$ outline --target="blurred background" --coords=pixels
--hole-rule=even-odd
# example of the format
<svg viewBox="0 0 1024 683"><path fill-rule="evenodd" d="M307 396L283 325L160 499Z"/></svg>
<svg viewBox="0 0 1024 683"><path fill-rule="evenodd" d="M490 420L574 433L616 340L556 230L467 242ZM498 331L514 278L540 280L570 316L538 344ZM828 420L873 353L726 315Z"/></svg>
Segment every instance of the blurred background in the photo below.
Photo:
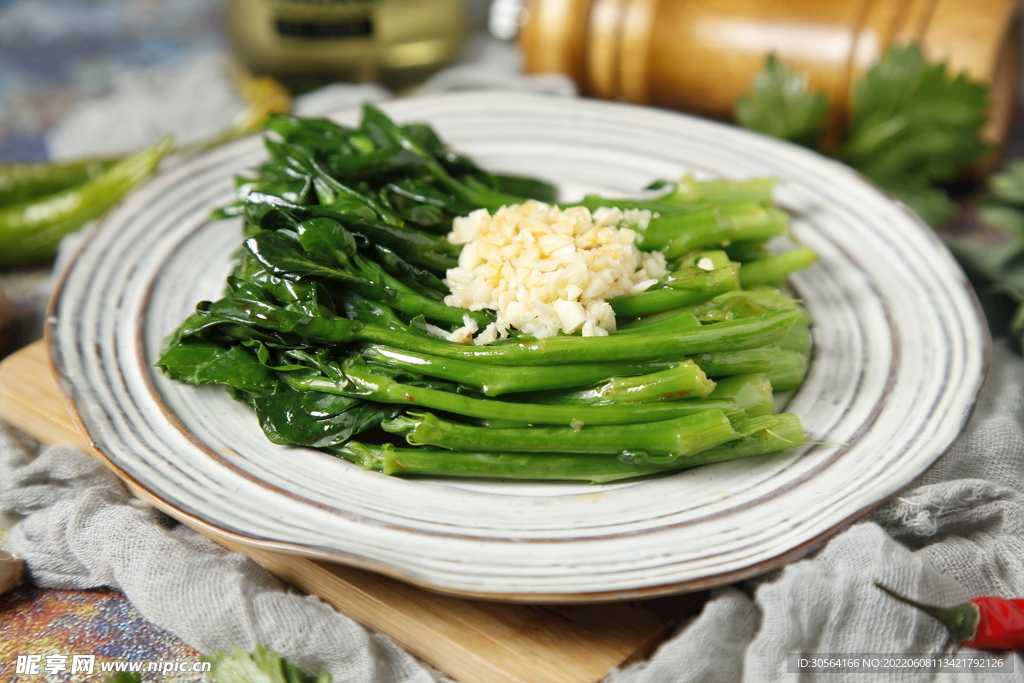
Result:
<svg viewBox="0 0 1024 683"><path fill-rule="evenodd" d="M299 50L273 52L274 43L268 38L274 20L265 15L272 2L211 0L1 0L0 5L0 163L45 160L66 150L48 137L63 120L88 101L144 87L148 79L158 86L179 88L162 92L162 98L173 108L174 100L202 88L217 99L194 98L206 112L191 111L191 127L211 118L210 113L239 104L215 87L229 78L224 56L245 55L259 72L286 73L289 88L300 92L334 80L382 81L399 90L423 79L440 66L459 58L471 34L485 35L489 0L438 0L390 3L398 20L413 22L416 31L397 31L392 47L406 47L406 63L378 69L372 67L372 36L342 33L361 30L355 21L349 26L327 15L321 32L335 30L337 34L307 39ZM300 35L287 35L283 42L303 41L301 31L313 32L316 26L311 19L284 28ZM379 4L370 1L333 3L365 14ZM241 25L235 42L229 33L232 17ZM176 82L175 77L183 77L190 70L208 75L193 75L190 82ZM416 43L427 44L426 54L415 54ZM138 128L147 124L137 113L134 122ZM410 16L409 6L421 8L418 16ZM437 21L424 27L424 13ZM295 57L311 44L310 55ZM329 7L332 3L311 3Z"/></svg>

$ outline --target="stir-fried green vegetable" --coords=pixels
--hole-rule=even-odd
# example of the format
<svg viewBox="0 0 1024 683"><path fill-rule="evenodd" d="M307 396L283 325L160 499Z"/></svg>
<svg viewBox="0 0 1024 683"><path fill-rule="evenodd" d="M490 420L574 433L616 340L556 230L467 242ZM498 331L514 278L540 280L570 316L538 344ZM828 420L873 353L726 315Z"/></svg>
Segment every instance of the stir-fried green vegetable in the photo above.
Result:
<svg viewBox="0 0 1024 683"><path fill-rule="evenodd" d="M445 304L447 270L455 266L460 248L447 240L454 219L477 209L555 199L554 187L537 180L494 175L446 148L429 126L397 124L369 106L358 129L323 120L276 116L270 120L269 161L239 183L240 200L217 214L244 218L245 238L223 299L202 303L167 341L159 366L169 377L194 384L217 383L252 405L270 441L323 448L367 468L391 474L578 480L600 483L781 450L803 443L806 437L795 415L774 415L772 387L793 389L803 380L810 348L807 316L797 301L777 288L789 274L812 263L817 256L806 247L774 255L762 243L788 232L788 216L772 206L772 180L660 183L660 193L650 201L586 197L580 205L650 209L657 215L637 233L640 248L664 252L671 271L647 291L610 300L618 329L607 336L564 335L537 339L512 329L508 338L482 345L452 341L447 336L467 324L482 328L495 320L493 311L470 311Z"/></svg>

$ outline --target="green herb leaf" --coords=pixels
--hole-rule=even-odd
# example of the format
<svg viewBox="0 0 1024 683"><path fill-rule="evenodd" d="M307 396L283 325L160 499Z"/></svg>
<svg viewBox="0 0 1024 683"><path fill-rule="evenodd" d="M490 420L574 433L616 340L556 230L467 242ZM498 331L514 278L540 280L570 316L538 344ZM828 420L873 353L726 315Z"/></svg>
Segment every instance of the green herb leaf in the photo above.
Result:
<svg viewBox="0 0 1024 683"><path fill-rule="evenodd" d="M741 126L812 148L818 145L825 131L828 102L823 92L810 92L806 73L795 71L772 54L768 56L764 68L752 81L752 93L737 100L735 108L735 118Z"/></svg>
<svg viewBox="0 0 1024 683"><path fill-rule="evenodd" d="M949 222L956 213L956 204L952 201L944 190L931 184L924 177L907 175L886 180L874 179L892 195L913 210L927 223L932 226L940 226Z"/></svg>
<svg viewBox="0 0 1024 683"><path fill-rule="evenodd" d="M990 150L980 134L988 119L989 93L987 86L970 80L963 74L951 76L945 63L930 64L916 45L891 48L880 62L868 70L856 85L850 127L846 143L838 154L839 158L881 183L898 182L909 175L930 181L949 181L982 158Z"/></svg>
<svg viewBox="0 0 1024 683"><path fill-rule="evenodd" d="M104 679L104 683L142 683L141 676L139 673L133 672L122 672L112 676L108 676Z"/></svg>
<svg viewBox="0 0 1024 683"><path fill-rule="evenodd" d="M988 183L991 196L982 202L976 212L980 224L970 231L956 236L947 243L971 279L994 335L1008 334L1020 347L1024 337L1024 162L1018 161L1010 164L1006 170L990 177Z"/></svg>
<svg viewBox="0 0 1024 683"><path fill-rule="evenodd" d="M955 179L991 150L980 136L988 118L989 87L970 80L965 74L951 76L945 63L930 64L916 45L894 47L856 83L850 126L845 141L835 156L881 185L935 227L950 221L956 208L943 189L934 185ZM735 118L742 126L812 147L820 141L827 111L824 94L808 92L806 75L793 70L772 55L753 82L753 93L737 100ZM1017 181L1017 196L1024 196L1024 165Z"/></svg>
<svg viewBox="0 0 1024 683"><path fill-rule="evenodd" d="M1019 205L1018 208L1024 208L1024 160L1017 160L1010 163L1005 170L990 177L988 184L993 197L997 201Z"/></svg>
<svg viewBox="0 0 1024 683"><path fill-rule="evenodd" d="M315 676L307 674L298 667L290 663L281 656L262 646L256 645L254 652L250 654L238 647L233 648L230 654L220 651L203 660L212 662L210 676L218 683L331 683L332 678L328 672L321 672Z"/></svg>
<svg viewBox="0 0 1024 683"><path fill-rule="evenodd" d="M949 245L969 273L987 283L1024 293L1024 163L1019 162L1010 166L1007 171L992 176L989 181L993 196L982 203L978 208L978 217L987 230L951 240Z"/></svg>
<svg viewBox="0 0 1024 683"><path fill-rule="evenodd" d="M172 346L164 353L156 365L170 378L192 384L219 383L258 395L270 394L276 389L278 382L273 372L269 369L253 354L241 346L222 347L208 342L194 341Z"/></svg>

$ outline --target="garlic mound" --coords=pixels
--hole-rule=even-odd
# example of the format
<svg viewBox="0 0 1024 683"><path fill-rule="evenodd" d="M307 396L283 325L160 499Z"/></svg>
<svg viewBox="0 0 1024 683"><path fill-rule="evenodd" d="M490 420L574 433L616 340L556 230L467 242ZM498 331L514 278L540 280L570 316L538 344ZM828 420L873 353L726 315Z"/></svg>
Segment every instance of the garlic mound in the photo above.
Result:
<svg viewBox="0 0 1024 683"><path fill-rule="evenodd" d="M599 208L592 213L584 207L561 208L532 200L520 205L502 207L492 216L485 208L455 219L449 241L463 246L457 267L449 270L445 281L452 293L444 299L447 305L473 310L496 310L496 321L472 338L475 345L506 338L510 327L539 338L581 332L583 336L604 336L615 329L615 315L607 299L644 291L667 273L664 255L659 252L643 252L634 245L638 233L626 226L645 228L652 216L650 211ZM450 335L451 340L466 341L477 331L461 328Z"/></svg>

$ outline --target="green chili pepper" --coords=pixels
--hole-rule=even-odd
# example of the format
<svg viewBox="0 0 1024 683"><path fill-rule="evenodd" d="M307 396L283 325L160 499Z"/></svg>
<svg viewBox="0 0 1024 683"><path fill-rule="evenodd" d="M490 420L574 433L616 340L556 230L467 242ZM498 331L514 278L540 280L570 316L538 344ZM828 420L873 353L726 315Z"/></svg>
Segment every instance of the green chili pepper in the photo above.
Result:
<svg viewBox="0 0 1024 683"><path fill-rule="evenodd" d="M27 201L65 190L71 187L98 177L120 161L121 157L113 158L90 159L63 163L40 162L36 163L21 163L0 165L0 207Z"/></svg>
<svg viewBox="0 0 1024 683"><path fill-rule="evenodd" d="M171 146L171 138L165 137L150 147L134 155L125 158L97 177L54 194L0 208L0 267L25 263L52 255L63 236L78 229L87 222L98 218L121 199L127 192L151 174Z"/></svg>

